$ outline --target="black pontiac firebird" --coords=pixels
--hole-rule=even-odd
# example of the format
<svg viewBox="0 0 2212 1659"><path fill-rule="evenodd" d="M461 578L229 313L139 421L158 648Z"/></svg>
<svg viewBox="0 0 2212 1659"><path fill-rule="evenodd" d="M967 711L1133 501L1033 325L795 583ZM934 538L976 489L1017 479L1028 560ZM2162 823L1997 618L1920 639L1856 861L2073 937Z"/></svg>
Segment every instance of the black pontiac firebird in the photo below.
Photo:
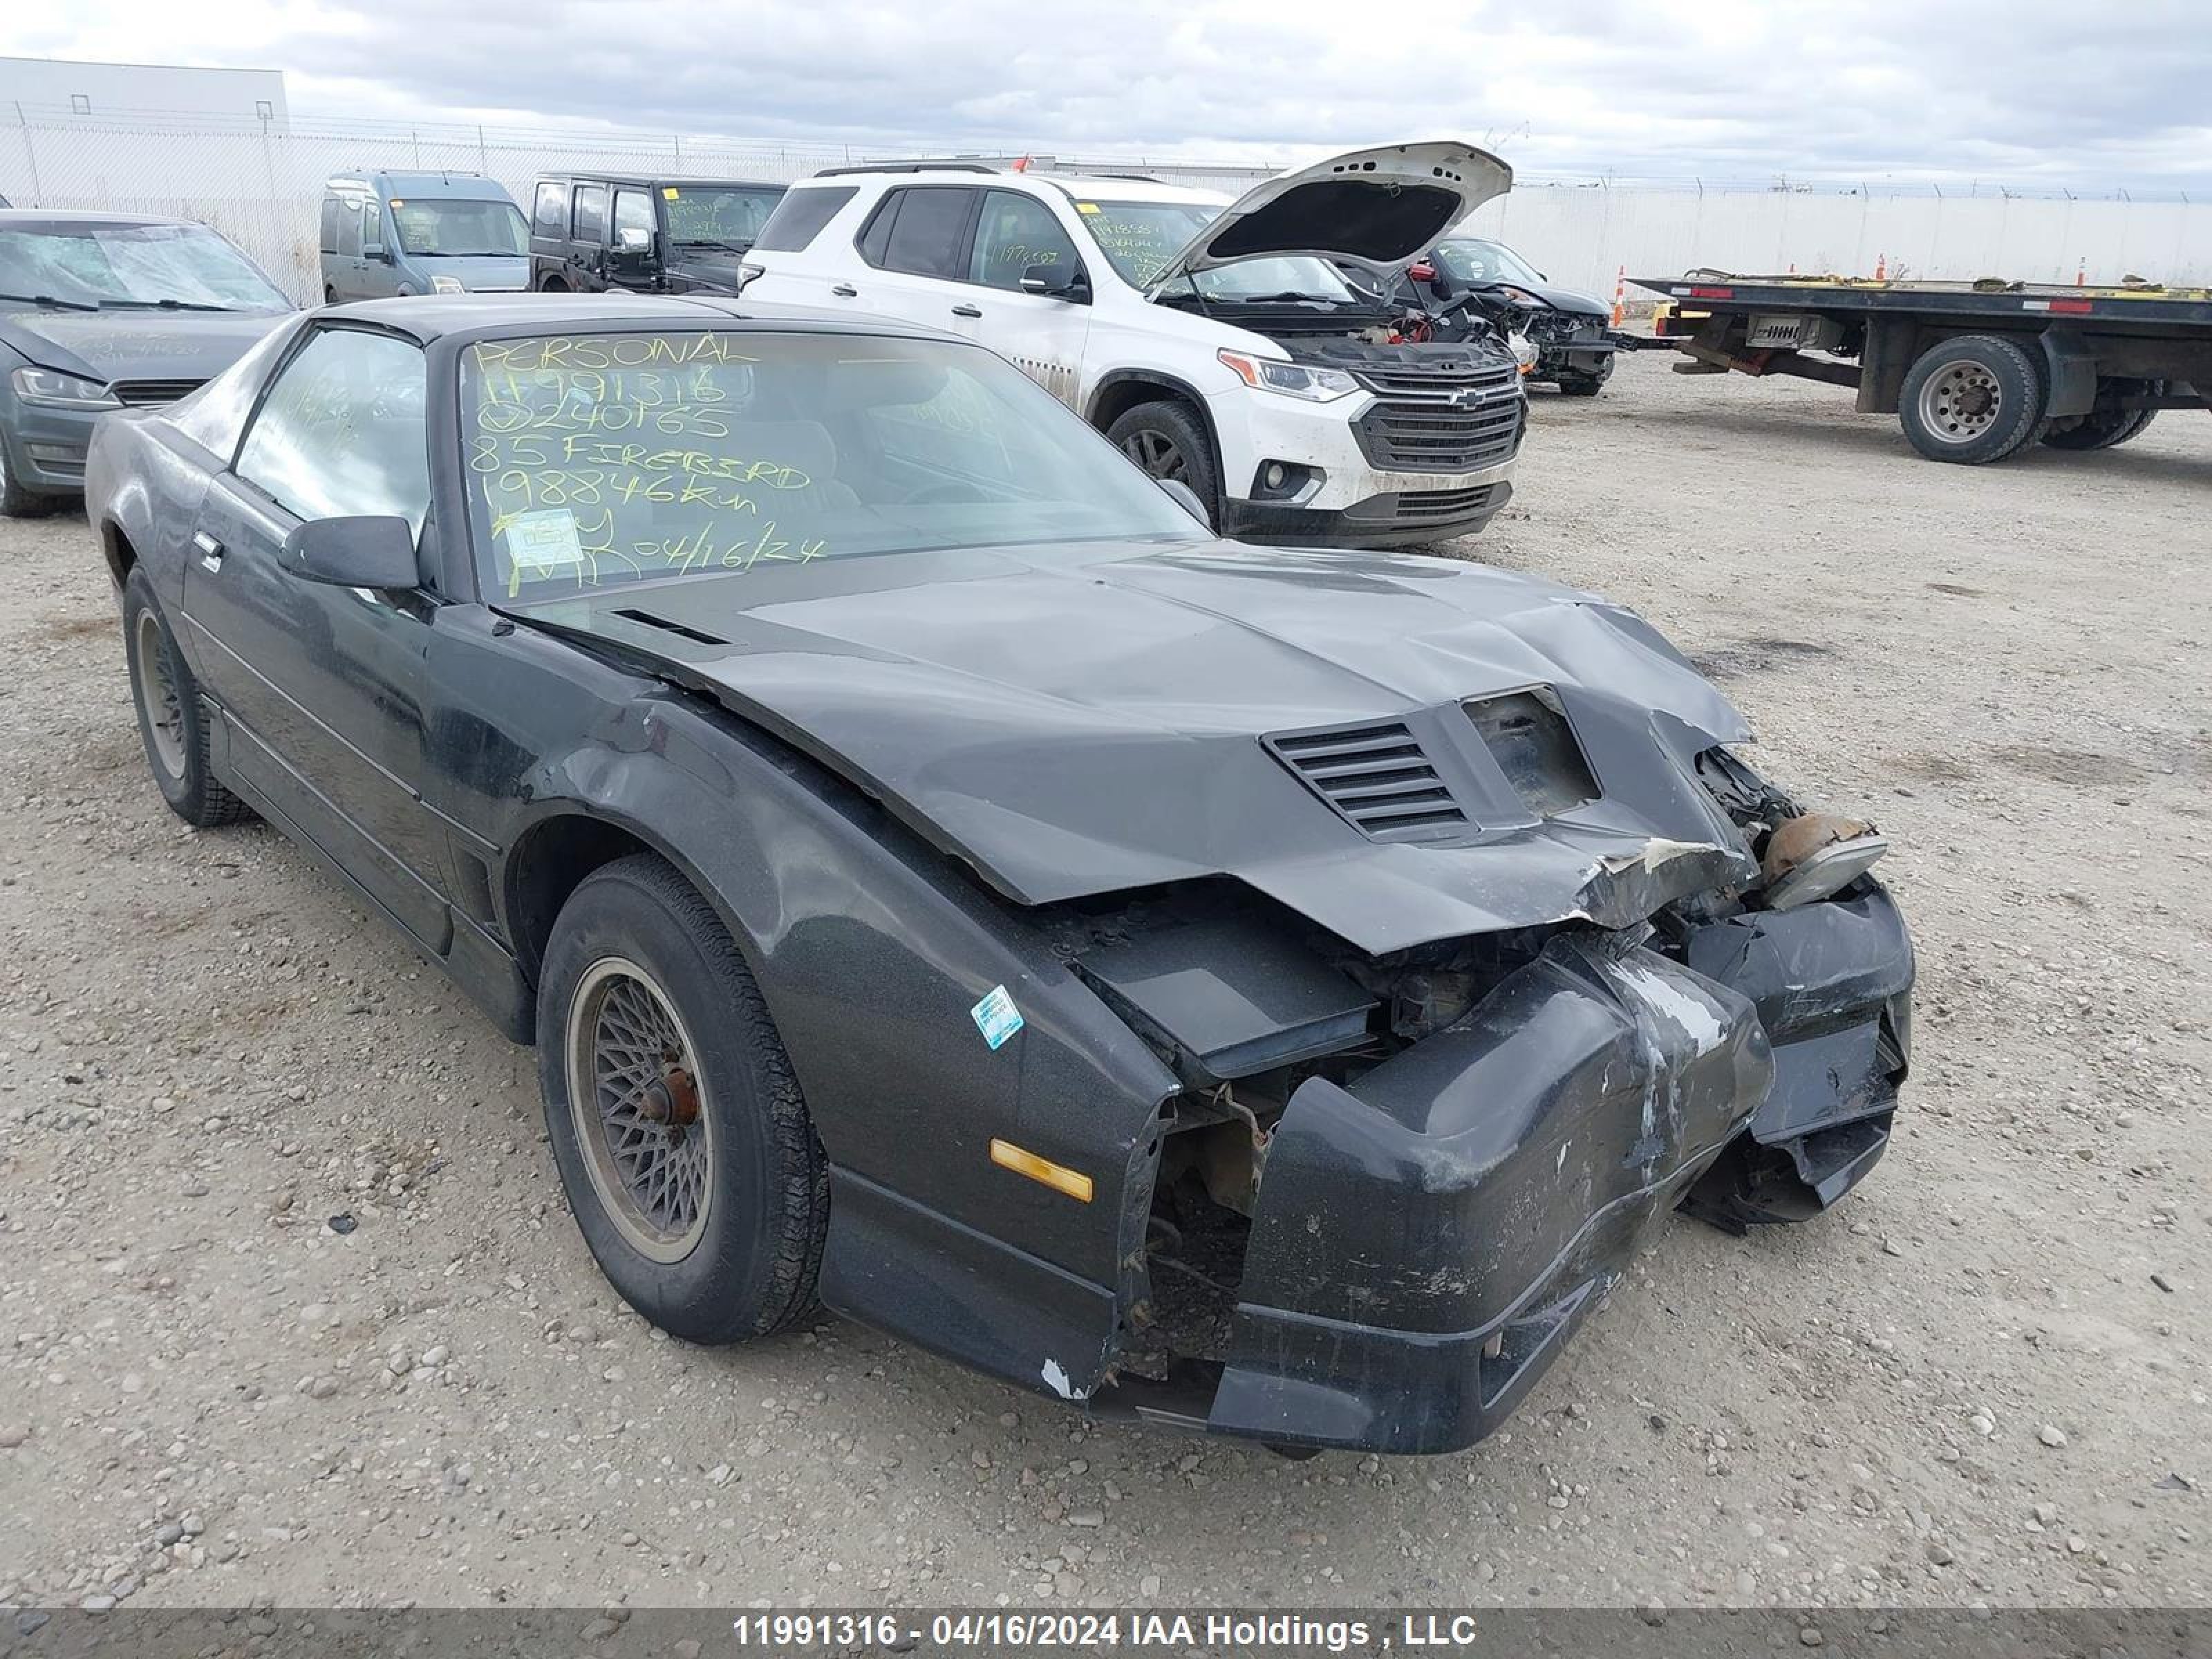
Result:
<svg viewBox="0 0 2212 1659"><path fill-rule="evenodd" d="M672 1334L709 1344L766 1335L825 1306L1087 1410L1304 1447L1428 1453L1468 1444L1502 1420L1618 1275L1648 1222L1677 1206L1730 1227L1812 1216L1850 1188L1883 1152L1908 1054L1911 951L1866 826L1801 809L1734 755L1747 730L1733 707L1632 613L1536 579L1423 557L1223 544L1046 393L979 345L896 325L759 312L738 301L523 296L380 301L305 315L184 402L105 419L91 452L88 503L117 585L147 757L171 806L202 826L258 814L299 842L538 1054L551 1143L582 1233L618 1291Z"/></svg>

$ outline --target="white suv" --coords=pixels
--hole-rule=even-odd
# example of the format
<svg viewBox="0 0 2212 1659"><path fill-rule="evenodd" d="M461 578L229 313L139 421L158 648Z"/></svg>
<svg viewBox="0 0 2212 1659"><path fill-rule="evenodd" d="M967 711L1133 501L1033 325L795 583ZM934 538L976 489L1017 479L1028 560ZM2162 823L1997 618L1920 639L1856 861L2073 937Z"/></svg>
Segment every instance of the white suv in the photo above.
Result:
<svg viewBox="0 0 2212 1659"><path fill-rule="evenodd" d="M1237 199L1133 177L1037 173L946 161L832 170L788 191L748 254L747 298L889 314L968 334L1012 362L1103 430L1147 471L1188 485L1222 533L1268 541L1372 546L1428 542L1480 529L1504 504L1526 416L1516 361L1499 342L1427 340L1427 319L1346 284L1334 262L1400 268L1468 212L1511 185L1505 164L1463 143L1437 142L1361 150L1271 179Z"/></svg>

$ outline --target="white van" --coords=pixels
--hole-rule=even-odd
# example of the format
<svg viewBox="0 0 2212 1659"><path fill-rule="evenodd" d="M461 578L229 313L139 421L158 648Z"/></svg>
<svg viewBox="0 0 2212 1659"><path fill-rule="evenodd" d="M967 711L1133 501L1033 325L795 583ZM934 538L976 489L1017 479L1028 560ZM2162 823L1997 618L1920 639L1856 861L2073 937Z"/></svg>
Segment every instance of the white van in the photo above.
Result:
<svg viewBox="0 0 2212 1659"><path fill-rule="evenodd" d="M1346 283L1334 262L1400 268L1480 204L1510 187L1506 164L1463 143L1420 143L1359 150L1273 179L1236 199L1137 177L1040 173L949 161L832 170L791 188L756 239L746 267L746 297L832 308L879 311L964 333L1000 352L1093 422L1148 471L1188 485L1222 532L1264 541L1370 546L1424 543L1480 530L1504 503L1526 416L1518 364L1500 342L1430 342L1423 321Z"/></svg>

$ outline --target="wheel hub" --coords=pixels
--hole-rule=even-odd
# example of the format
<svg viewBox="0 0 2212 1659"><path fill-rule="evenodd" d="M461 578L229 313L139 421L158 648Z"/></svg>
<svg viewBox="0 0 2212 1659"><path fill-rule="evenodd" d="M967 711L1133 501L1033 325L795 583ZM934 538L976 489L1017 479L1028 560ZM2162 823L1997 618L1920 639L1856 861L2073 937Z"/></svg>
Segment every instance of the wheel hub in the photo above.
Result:
<svg viewBox="0 0 2212 1659"><path fill-rule="evenodd" d="M2003 393L1994 374L1981 363L1963 361L1946 367L1930 377L1920 393L1920 411L1924 426L1942 441L1964 444L1982 436L1994 426L2003 404Z"/></svg>

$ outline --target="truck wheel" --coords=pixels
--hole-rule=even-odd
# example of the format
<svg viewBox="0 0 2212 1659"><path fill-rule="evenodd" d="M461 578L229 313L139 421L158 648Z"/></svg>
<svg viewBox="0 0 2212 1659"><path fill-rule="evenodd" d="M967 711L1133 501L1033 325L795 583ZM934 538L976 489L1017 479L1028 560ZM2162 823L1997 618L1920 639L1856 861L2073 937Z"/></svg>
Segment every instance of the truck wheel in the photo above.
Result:
<svg viewBox="0 0 2212 1659"><path fill-rule="evenodd" d="M555 922L540 977L536 1024L540 1080L550 1139L573 1212L587 1244L612 1286L653 1324L691 1342L721 1345L769 1334L811 1316L829 1211L828 1167L781 1041L755 981L715 911L670 864L641 854L601 866L576 887Z"/></svg>
<svg viewBox="0 0 2212 1659"><path fill-rule="evenodd" d="M1210 527L1218 528L1221 519L1218 470L1210 440L1198 418L1182 404L1163 399L1136 405L1115 419L1107 429L1107 438L1152 477L1182 481L1206 508Z"/></svg>
<svg viewBox="0 0 2212 1659"><path fill-rule="evenodd" d="M1947 340L1920 356L1905 375L1900 395L1899 420L1908 441L1926 459L1968 465L1987 464L2006 459L2034 437L2041 428L2047 392L2039 364L2020 345L1997 336L1963 336Z"/></svg>
<svg viewBox="0 0 2212 1659"><path fill-rule="evenodd" d="M142 568L133 568L125 586L124 618L127 666L149 767L167 805L181 819L198 827L210 828L250 819L252 810L218 780L210 764L209 717L196 680L155 603L151 582Z"/></svg>
<svg viewBox="0 0 2212 1659"><path fill-rule="evenodd" d="M2128 410L2094 410L2069 427L2046 432L2042 440L2048 447L2068 451L2093 451L2114 447L2130 441L2148 426L2157 412L2154 409ZM2102 382L2100 390L2123 390L2157 395L2164 392L2163 381L2131 380Z"/></svg>
<svg viewBox="0 0 2212 1659"><path fill-rule="evenodd" d="M1606 376L1562 374L1558 382L1559 390L1563 396L1582 398L1595 397L1605 383Z"/></svg>

